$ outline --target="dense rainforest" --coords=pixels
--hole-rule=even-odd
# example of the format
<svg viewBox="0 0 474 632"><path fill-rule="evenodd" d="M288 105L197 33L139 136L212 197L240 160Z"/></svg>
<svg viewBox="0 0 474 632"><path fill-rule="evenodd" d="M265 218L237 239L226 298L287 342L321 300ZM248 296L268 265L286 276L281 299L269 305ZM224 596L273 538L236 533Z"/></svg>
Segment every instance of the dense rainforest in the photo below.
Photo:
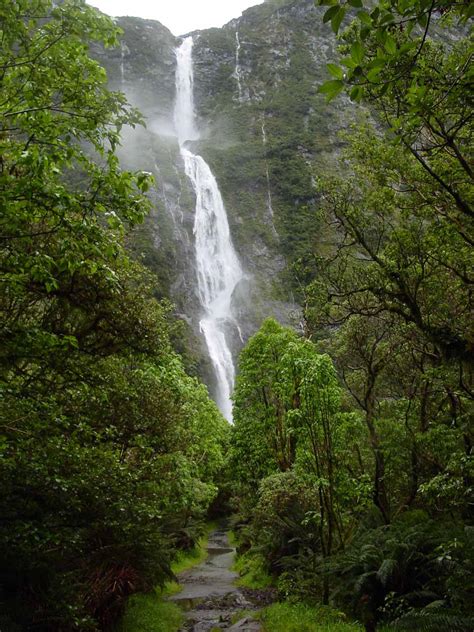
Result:
<svg viewBox="0 0 474 632"><path fill-rule="evenodd" d="M174 578L173 561L197 546L208 519L227 516L238 551L237 566L248 586L270 593L285 620L277 624L262 614L264 631L385 630L471 631L474 627L473 305L474 231L472 151L472 4L453 0L322 0L316 14L321 27L339 38L319 87L329 110L341 99L358 114L337 138L334 159L311 165L303 151L306 174L291 152L318 130L310 123L291 145L297 129L304 74L296 46L291 60L302 72L280 101L261 96L270 131L279 127L278 110L295 109L295 130L279 129L280 146L268 143L258 157L259 195L273 214L269 182L277 180L285 215L275 216L274 248L281 248L289 266L268 284L283 283L301 309L298 328L278 323L278 313L263 314L240 352L233 401L233 424L227 423L203 384L187 322L169 299L170 275L158 240L154 264L140 254L160 183L148 170L129 170L117 155L131 130L144 125L143 117L112 84L98 59L97 49L123 51L120 26L81 0L0 0L0 200L1 212L0 624L1 632L118 630L128 632L176 631L158 618L146 628L121 622L137 592L159 600L159 590ZM264 22L277 12L308 4L306 0L268 0L262 7ZM244 109L257 106L243 90L236 103L239 125L246 127ZM235 144L232 171L248 169ZM195 45L205 54L215 31ZM236 244L251 237L243 222ZM250 215L252 203L246 192L244 204Z"/></svg>

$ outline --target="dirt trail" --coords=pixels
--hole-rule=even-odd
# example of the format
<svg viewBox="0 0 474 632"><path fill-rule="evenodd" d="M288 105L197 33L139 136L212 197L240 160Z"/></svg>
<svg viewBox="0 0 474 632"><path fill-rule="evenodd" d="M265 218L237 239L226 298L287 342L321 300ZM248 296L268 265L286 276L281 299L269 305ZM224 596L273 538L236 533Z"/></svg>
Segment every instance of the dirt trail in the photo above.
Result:
<svg viewBox="0 0 474 632"><path fill-rule="evenodd" d="M207 632L218 629L223 629L229 632L259 632L261 628L259 623L250 617L246 616L236 624L232 625L231 620L233 615L243 610L251 610L255 608L246 598L240 589L233 584L239 575L231 570L235 555L235 549L230 546L226 532L217 530L210 534L207 548L208 556L205 561L189 570L179 574L178 579L184 590L170 598L182 607L186 613L186 621L181 632Z"/></svg>

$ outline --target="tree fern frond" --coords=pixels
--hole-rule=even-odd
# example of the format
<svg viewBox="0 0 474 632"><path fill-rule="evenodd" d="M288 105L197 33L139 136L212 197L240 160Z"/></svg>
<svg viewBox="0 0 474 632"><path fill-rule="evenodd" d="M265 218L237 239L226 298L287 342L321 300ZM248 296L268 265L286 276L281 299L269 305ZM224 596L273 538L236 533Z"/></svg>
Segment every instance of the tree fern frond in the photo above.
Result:
<svg viewBox="0 0 474 632"><path fill-rule="evenodd" d="M371 581L376 575L375 571L371 571L362 574L358 578L355 584L354 588L356 593L361 593L367 591L371 586Z"/></svg>
<svg viewBox="0 0 474 632"><path fill-rule="evenodd" d="M398 562L394 559L388 558L383 561L378 570L376 574L377 578L383 586L386 586L395 573L398 567Z"/></svg>
<svg viewBox="0 0 474 632"><path fill-rule="evenodd" d="M425 611L413 612L397 620L393 625L394 630L406 630L411 632L415 630L418 632L473 632L474 628L474 617L467 617L449 612L429 612Z"/></svg>

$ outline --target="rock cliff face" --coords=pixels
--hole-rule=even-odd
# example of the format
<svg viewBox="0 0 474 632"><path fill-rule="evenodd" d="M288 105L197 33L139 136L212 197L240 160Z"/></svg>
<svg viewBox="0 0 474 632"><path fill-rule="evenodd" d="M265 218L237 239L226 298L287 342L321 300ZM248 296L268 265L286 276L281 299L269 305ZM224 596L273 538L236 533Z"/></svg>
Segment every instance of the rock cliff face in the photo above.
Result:
<svg viewBox="0 0 474 632"><path fill-rule="evenodd" d="M347 126L357 113L350 101L327 105L316 89L326 77L325 64L334 57L335 42L329 28L321 22L323 10L314 6L313 0L273 0L249 9L223 27L193 33L194 93L201 138L193 143L193 149L202 155L214 172L225 202L233 240L247 275L233 298L244 340L254 332L264 317L273 315L283 322L298 325L298 310L291 265L300 258L305 259L319 234L315 213L317 206L316 180L321 167L333 164L339 148L338 131ZM151 171L156 175L157 187L152 193L156 211L133 237L131 247L158 276L161 295L169 295L194 332L197 355L200 359L196 369L212 387L212 379L198 331L199 312L193 244L194 196L183 170L173 126L176 60L174 50L180 40L157 22L135 18L118 18L118 23L124 31L121 49L94 52L107 70L111 87L125 92L130 102L144 113L147 130L125 130L121 157L125 167ZM234 335L233 346L236 353L242 342Z"/></svg>

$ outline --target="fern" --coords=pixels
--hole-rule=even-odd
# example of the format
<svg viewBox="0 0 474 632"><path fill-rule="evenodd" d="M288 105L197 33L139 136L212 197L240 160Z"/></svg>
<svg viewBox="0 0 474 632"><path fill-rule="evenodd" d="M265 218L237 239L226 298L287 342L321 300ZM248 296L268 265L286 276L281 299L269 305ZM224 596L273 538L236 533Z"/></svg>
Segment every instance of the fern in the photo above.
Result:
<svg viewBox="0 0 474 632"><path fill-rule="evenodd" d="M378 570L376 574L377 578L383 586L387 586L388 582L392 579L398 567L398 563L396 559L388 558L383 561Z"/></svg>
<svg viewBox="0 0 474 632"><path fill-rule="evenodd" d="M447 611L443 612L430 612L425 609L419 612L413 612L397 620L393 625L393 630L404 630L422 632L472 632L474 629L474 617L468 617Z"/></svg>

